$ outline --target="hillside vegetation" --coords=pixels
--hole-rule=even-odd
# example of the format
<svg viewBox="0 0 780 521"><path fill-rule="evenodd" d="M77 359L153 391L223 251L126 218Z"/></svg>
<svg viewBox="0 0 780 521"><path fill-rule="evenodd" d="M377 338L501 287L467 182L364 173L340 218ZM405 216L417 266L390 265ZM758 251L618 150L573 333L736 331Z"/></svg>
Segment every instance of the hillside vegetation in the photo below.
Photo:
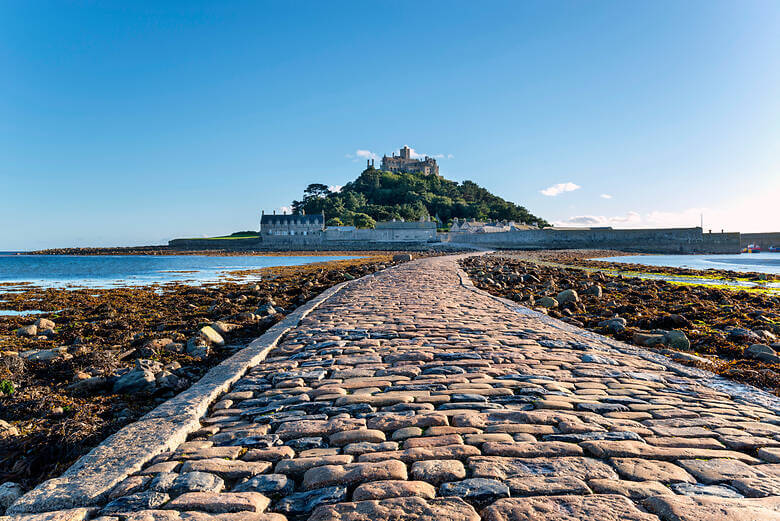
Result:
<svg viewBox="0 0 780 521"><path fill-rule="evenodd" d="M333 192L324 184L311 184L305 189L302 200L293 201L292 206L295 213L315 214L324 211L328 225L354 225L360 227L373 227L376 221L398 219L415 220L428 215L439 217L444 226L454 218L474 218L478 220L510 220L520 223L548 226L545 220L532 214L525 208L495 195L471 181L455 182L440 177L418 173L393 173L370 168L363 171L356 180L346 184L339 192Z"/></svg>

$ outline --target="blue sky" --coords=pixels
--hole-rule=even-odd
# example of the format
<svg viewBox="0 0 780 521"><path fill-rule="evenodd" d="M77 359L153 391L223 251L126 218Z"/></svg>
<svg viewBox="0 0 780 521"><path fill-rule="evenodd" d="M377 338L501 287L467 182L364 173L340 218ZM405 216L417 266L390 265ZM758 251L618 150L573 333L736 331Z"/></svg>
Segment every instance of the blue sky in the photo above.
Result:
<svg viewBox="0 0 780 521"><path fill-rule="evenodd" d="M408 1L364 2L110 2L24 1L0 4L0 182L5 196L0 207L0 250L83 245L159 244L178 236L203 236L256 228L260 211L284 207L311 181L340 186L360 174L366 154L387 155L406 143L419 153L439 156L442 175L453 180L470 179L560 225L693 226L703 212L706 228L748 231L780 230L780 4L771 1L503 2Z"/></svg>

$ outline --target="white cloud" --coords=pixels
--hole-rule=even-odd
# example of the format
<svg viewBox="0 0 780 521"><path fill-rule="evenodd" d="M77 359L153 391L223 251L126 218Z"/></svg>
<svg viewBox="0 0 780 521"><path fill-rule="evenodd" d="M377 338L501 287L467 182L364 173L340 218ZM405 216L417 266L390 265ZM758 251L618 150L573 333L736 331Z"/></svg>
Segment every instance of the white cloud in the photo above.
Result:
<svg viewBox="0 0 780 521"><path fill-rule="evenodd" d="M336 193L340 192L343 187L343 185L331 185L327 187L331 192L335 192Z"/></svg>
<svg viewBox="0 0 780 521"><path fill-rule="evenodd" d="M559 183L542 190L539 192L543 195L553 197L565 192L575 191L581 188L580 186L570 182L564 183Z"/></svg>
<svg viewBox="0 0 780 521"><path fill-rule="evenodd" d="M606 199L612 199L613 197L612 195L604 193L603 192L600 196L601 198Z"/></svg>
<svg viewBox="0 0 780 521"><path fill-rule="evenodd" d="M378 156L374 153L369 150L358 149L355 153L355 156L359 158L366 159L378 159Z"/></svg>
<svg viewBox="0 0 780 521"><path fill-rule="evenodd" d="M290 206L282 206L276 209L276 211L281 214L292 214L292 207Z"/></svg>
<svg viewBox="0 0 780 521"><path fill-rule="evenodd" d="M628 226L641 223L642 219L640 214L636 212L630 211L624 216L617 216L609 217L605 216L589 215L572 216L566 219L554 222L555 226L563 227L578 226L588 227L621 226Z"/></svg>

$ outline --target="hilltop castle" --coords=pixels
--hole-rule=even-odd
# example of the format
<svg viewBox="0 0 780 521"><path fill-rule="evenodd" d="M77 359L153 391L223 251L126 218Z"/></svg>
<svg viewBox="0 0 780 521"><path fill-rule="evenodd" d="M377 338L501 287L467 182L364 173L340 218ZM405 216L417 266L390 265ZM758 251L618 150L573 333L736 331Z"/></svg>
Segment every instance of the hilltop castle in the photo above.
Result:
<svg viewBox="0 0 780 521"><path fill-rule="evenodd" d="M435 159L427 156L422 160L414 159L411 156L411 150L408 146L404 146L400 151L400 155L396 157L395 153L390 157L385 155L382 159L381 167L382 171L398 172L423 173L427 175L439 175L439 168Z"/></svg>

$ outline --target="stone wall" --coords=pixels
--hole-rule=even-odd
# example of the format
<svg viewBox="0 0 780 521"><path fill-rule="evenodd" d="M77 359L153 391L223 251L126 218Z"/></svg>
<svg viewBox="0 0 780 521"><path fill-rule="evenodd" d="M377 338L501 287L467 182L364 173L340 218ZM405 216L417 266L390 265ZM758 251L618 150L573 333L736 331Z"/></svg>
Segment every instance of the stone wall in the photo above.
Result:
<svg viewBox="0 0 780 521"><path fill-rule="evenodd" d="M741 245L743 248L750 244L758 244L763 250L767 250L771 246L780 247L780 232L769 232L765 233L742 233L740 237Z"/></svg>
<svg viewBox="0 0 780 521"><path fill-rule="evenodd" d="M222 249L236 251L290 251L387 250L423 250L438 248L537 249L610 249L634 252L677 254L704 253L738 253L741 249L739 233L714 233L702 234L701 228L676 228L672 229L638 229L624 230L602 229L564 230L528 230L493 233L448 233L435 235L435 230L400 230L396 229L356 230L349 231L327 230L321 234L301 236L263 236L261 240L255 239L177 239L170 241L169 246L180 249Z"/></svg>
<svg viewBox="0 0 780 521"><path fill-rule="evenodd" d="M679 254L692 253L738 253L740 249L739 244L739 234L707 234L706 239L699 228L675 228L671 229L634 229L626 230L604 229L558 230L553 229L516 231L495 233L454 233L442 234L442 240L446 242L495 249L613 249L634 252Z"/></svg>

